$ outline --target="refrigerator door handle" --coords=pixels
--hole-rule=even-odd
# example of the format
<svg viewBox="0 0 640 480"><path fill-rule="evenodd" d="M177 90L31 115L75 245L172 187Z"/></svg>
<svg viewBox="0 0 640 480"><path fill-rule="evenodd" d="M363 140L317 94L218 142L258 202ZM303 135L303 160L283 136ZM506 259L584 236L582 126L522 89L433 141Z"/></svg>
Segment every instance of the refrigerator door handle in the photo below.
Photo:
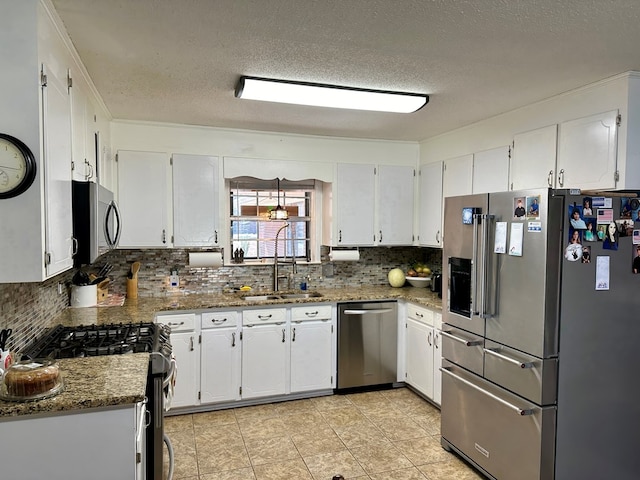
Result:
<svg viewBox="0 0 640 480"><path fill-rule="evenodd" d="M481 294L480 303L480 310L477 315L481 318L490 318L491 316L487 310L488 286L488 272L489 240L489 222L495 219L493 215L486 214L481 215L482 223L482 245L480 250L481 254L481 258L480 262L481 268L481 281L480 290Z"/></svg>
<svg viewBox="0 0 640 480"><path fill-rule="evenodd" d="M484 352L518 366L523 369L528 368L534 368L534 362L520 362L520 361L500 353L499 354L499 349L491 349L483 348Z"/></svg>
<svg viewBox="0 0 640 480"><path fill-rule="evenodd" d="M480 214L473 214L473 229L472 248L470 288L470 311L472 316L477 315L480 313L476 311L477 301L477 283L478 259L478 243L477 239Z"/></svg>
<svg viewBox="0 0 640 480"><path fill-rule="evenodd" d="M534 411L530 409L522 409L517 406L512 404L492 393L487 391L473 383L453 373L447 368L441 367L440 371L472 388L489 397L507 407L515 411L518 415L523 416L533 415Z"/></svg>
<svg viewBox="0 0 640 480"><path fill-rule="evenodd" d="M473 341L464 339L453 335L446 331L442 331L441 334L446 337L458 342L465 344L467 347L483 345L483 340L477 340Z"/></svg>

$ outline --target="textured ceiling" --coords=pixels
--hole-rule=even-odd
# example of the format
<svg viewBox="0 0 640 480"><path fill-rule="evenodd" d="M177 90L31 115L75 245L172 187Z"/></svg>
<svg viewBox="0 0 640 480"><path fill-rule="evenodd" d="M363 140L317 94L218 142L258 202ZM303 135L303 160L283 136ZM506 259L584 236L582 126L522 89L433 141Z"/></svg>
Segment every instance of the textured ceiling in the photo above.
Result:
<svg viewBox="0 0 640 480"><path fill-rule="evenodd" d="M418 141L629 70L640 70L640 0L52 0L97 88L114 118L308 134ZM430 104L413 114L378 113L283 105L236 99L232 91L240 74L378 89L429 93Z"/></svg>

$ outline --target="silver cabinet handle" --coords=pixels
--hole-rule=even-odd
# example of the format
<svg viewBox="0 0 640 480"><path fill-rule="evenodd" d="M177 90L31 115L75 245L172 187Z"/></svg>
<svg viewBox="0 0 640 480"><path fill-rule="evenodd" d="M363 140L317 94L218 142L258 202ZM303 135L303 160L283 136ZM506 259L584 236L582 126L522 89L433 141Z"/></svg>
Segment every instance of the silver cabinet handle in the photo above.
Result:
<svg viewBox="0 0 640 480"><path fill-rule="evenodd" d="M236 343L236 333L234 332L232 332L232 345L230 346L235 347Z"/></svg>
<svg viewBox="0 0 640 480"><path fill-rule="evenodd" d="M433 345L432 340L432 334L431 330L428 334L427 338L429 346L432 346Z"/></svg>
<svg viewBox="0 0 640 480"><path fill-rule="evenodd" d="M72 252L72 256L74 256L78 253L79 243L77 238L76 237L72 237L72 241L73 247Z"/></svg>
<svg viewBox="0 0 640 480"><path fill-rule="evenodd" d="M499 358L513 364L518 366L523 369L528 368L533 368L535 363L531 362L520 362L520 361L500 353L498 349L489 349L485 348L482 350L486 353Z"/></svg>
<svg viewBox="0 0 640 480"><path fill-rule="evenodd" d="M561 169L558 175L558 178L559 186L562 187L564 183L564 173L565 173L564 169Z"/></svg>
<svg viewBox="0 0 640 480"><path fill-rule="evenodd" d="M421 318L425 317L424 316L424 315L418 312L415 313L416 317Z"/></svg>
<svg viewBox="0 0 640 480"><path fill-rule="evenodd" d="M190 351L194 351L194 339L192 335L190 338Z"/></svg>
<svg viewBox="0 0 640 480"><path fill-rule="evenodd" d="M283 327L282 332L282 343L286 342L285 341L285 330Z"/></svg>
<svg viewBox="0 0 640 480"><path fill-rule="evenodd" d="M436 233L436 243L439 244L440 242L440 231L439 229Z"/></svg>
<svg viewBox="0 0 640 480"><path fill-rule="evenodd" d="M227 321L227 318L219 319L214 319L216 318L210 320L215 324L221 324Z"/></svg>
<svg viewBox="0 0 640 480"><path fill-rule="evenodd" d="M177 326L184 325L185 322L183 321L179 322L168 322L168 325L171 326Z"/></svg>
<svg viewBox="0 0 640 480"><path fill-rule="evenodd" d="M553 187L553 170L550 170L548 176L548 185L549 187Z"/></svg>
<svg viewBox="0 0 640 480"><path fill-rule="evenodd" d="M434 335L434 347L437 349L439 349L438 340L439 336L437 332L435 332Z"/></svg>
<svg viewBox="0 0 640 480"><path fill-rule="evenodd" d="M266 315L260 315L259 313L258 318L261 320L267 320L272 317L272 314Z"/></svg>
<svg viewBox="0 0 640 480"><path fill-rule="evenodd" d="M164 228L162 231L162 243L165 244L166 244L166 231Z"/></svg>
<svg viewBox="0 0 640 480"><path fill-rule="evenodd" d="M513 410L521 416L533 415L533 410L529 409L522 409L517 406L512 404L492 393L457 375L456 375L446 368L442 367L440 369L441 372L446 374L470 387L480 392L496 401Z"/></svg>
<svg viewBox="0 0 640 480"><path fill-rule="evenodd" d="M380 229L379 234L379 242L382 242L383 237L382 236L382 232Z"/></svg>
<svg viewBox="0 0 640 480"><path fill-rule="evenodd" d="M339 235L338 242L342 242L342 232L343 231L339 230Z"/></svg>
<svg viewBox="0 0 640 480"><path fill-rule="evenodd" d="M314 317L318 315L320 313L317 310L316 311L310 312L305 312L306 317L307 316Z"/></svg>
<svg viewBox="0 0 640 480"><path fill-rule="evenodd" d="M349 310L344 310L343 314L352 315L377 314L388 313L394 311L391 309L367 309L357 310L347 309Z"/></svg>
<svg viewBox="0 0 640 480"><path fill-rule="evenodd" d="M477 340L471 341L452 335L448 332L442 330L441 335L461 343L465 344L467 347L483 345L483 340Z"/></svg>
<svg viewBox="0 0 640 480"><path fill-rule="evenodd" d="M218 242L218 234L217 230L215 231L214 232L214 243L217 244Z"/></svg>
<svg viewBox="0 0 640 480"><path fill-rule="evenodd" d="M295 336L296 332L295 326L292 331L292 342L296 341L295 340Z"/></svg>

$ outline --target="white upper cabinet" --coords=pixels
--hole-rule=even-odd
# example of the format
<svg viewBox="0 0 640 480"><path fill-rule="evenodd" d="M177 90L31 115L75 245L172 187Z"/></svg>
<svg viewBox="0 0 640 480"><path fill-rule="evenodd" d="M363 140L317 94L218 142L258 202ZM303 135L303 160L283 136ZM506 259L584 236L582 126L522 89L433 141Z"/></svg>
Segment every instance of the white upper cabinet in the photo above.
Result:
<svg viewBox="0 0 640 480"><path fill-rule="evenodd" d="M413 219L415 168L407 166L395 166L379 165L378 170L377 211L377 244L382 245L411 245L413 241Z"/></svg>
<svg viewBox="0 0 640 480"><path fill-rule="evenodd" d="M488 193L505 191L509 189L509 163L511 151L510 146L503 146L473 154L473 169L472 190L474 194L479 193Z"/></svg>
<svg viewBox="0 0 640 480"><path fill-rule="evenodd" d="M345 164L341 163L336 165L336 174L332 184L325 184L323 196L323 244L337 246L411 245L413 241L414 169L409 166L397 166L358 164Z"/></svg>
<svg viewBox="0 0 640 480"><path fill-rule="evenodd" d="M425 164L420 167L419 182L420 180L419 197L419 244L423 246L442 247L442 240L443 176L443 162L434 162L436 163Z"/></svg>
<svg viewBox="0 0 640 480"><path fill-rule="evenodd" d="M578 188L585 189L594 188L611 189L616 188L617 179L616 156L618 111L616 110L561 123L559 127L558 150L556 181L556 188Z"/></svg>
<svg viewBox="0 0 640 480"><path fill-rule="evenodd" d="M551 125L542 128L514 135L514 145L510 168L510 189L515 190L554 187L556 162L557 138L557 125Z"/></svg>
<svg viewBox="0 0 640 480"><path fill-rule="evenodd" d="M118 179L118 200L121 213L122 231L119 248L166 247L170 245L170 225L168 212L170 200L168 182L170 167L168 155L164 153L132 151L119 151L117 159Z"/></svg>
<svg viewBox="0 0 640 480"><path fill-rule="evenodd" d="M72 145L73 179L80 181L96 181L96 172L97 156L95 141L94 115L94 110L89 98L78 77L79 75L72 79L70 90L72 111Z"/></svg>
<svg viewBox="0 0 640 480"><path fill-rule="evenodd" d="M221 245L219 224L221 203L220 192L220 186L219 161L218 157L208 156L174 154L172 158L173 176L173 201L174 247L209 247Z"/></svg>
<svg viewBox="0 0 640 480"><path fill-rule="evenodd" d="M443 197L467 195L472 193L473 169L473 154L469 154L449 159L444 161L443 186Z"/></svg>
<svg viewBox="0 0 640 480"><path fill-rule="evenodd" d="M340 246L371 246L375 245L374 228L375 194L375 166L363 164L336 164L336 174L333 184L325 184L323 199L324 204L323 243L327 245Z"/></svg>

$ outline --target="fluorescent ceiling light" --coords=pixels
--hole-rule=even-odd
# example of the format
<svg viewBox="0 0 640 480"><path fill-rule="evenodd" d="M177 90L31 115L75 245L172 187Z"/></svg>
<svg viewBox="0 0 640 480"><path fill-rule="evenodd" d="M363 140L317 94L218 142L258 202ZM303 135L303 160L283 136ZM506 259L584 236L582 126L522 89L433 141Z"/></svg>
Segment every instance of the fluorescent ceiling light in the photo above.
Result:
<svg viewBox="0 0 640 480"><path fill-rule="evenodd" d="M422 94L382 91L308 83L296 82L241 76L235 90L235 96L239 98L284 103L314 106L400 113L408 113L415 112L427 103L429 99L428 95Z"/></svg>

